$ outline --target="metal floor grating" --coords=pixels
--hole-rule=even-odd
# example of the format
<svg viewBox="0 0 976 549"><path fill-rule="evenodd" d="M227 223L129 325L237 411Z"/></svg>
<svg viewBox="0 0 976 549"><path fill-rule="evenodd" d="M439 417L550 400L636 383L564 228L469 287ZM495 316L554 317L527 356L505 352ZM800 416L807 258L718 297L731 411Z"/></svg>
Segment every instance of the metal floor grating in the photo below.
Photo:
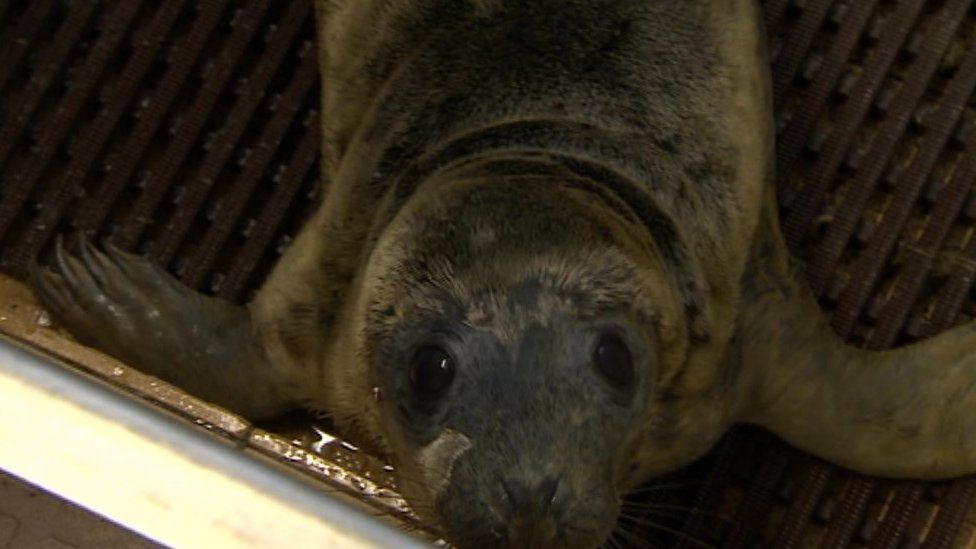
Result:
<svg viewBox="0 0 976 549"><path fill-rule="evenodd" d="M240 302L259 284L314 205L318 168L318 94L311 0L0 0L0 268L21 276L29 259L51 245L55 234L79 231L149 255L192 286ZM790 246L807 262L810 281L838 332L853 342L878 349L919 339L976 316L975 180L976 176L976 8L971 0L765 0L772 44L779 144L778 163L782 219ZM949 547L970 541L964 527L976 494L976 478L937 483L879 481L847 472L795 451L764 432L740 427L710 457L677 476L685 486L680 495L666 496L688 508L659 519L676 533L659 534L659 541L679 547L698 547L700 541L724 547Z"/></svg>
<svg viewBox="0 0 976 549"><path fill-rule="evenodd" d="M318 78L314 52L311 2L147 1L78 1L66 12L59 0L14 3L4 27L0 52L0 171L0 237L3 267L21 274L27 261L60 232L82 231L93 238L109 238L119 247L141 251L170 268L189 284L236 301L257 284L312 206L316 179Z"/></svg>

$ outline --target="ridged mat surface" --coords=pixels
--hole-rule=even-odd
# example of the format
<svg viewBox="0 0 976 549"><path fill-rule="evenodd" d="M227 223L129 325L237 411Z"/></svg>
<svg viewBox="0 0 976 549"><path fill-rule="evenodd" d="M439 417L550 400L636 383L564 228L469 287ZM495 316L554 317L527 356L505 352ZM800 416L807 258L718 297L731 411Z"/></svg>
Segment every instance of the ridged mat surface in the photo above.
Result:
<svg viewBox="0 0 976 549"><path fill-rule="evenodd" d="M29 258L51 245L55 234L79 231L149 255L190 285L241 302L259 284L314 205L318 166L318 91L311 0L0 0L0 267L21 275ZM905 344L974 317L976 178L976 8L971 0L766 0L777 106L779 191L784 229L794 251L807 262L810 282L840 335L874 349ZM963 541L958 532L974 501L976 479L931 483L879 481L847 472L801 454L759 430L741 428L732 433L709 458L676 477L677 495L658 500L657 522L675 532L659 535L659 541L683 547L946 547Z"/></svg>

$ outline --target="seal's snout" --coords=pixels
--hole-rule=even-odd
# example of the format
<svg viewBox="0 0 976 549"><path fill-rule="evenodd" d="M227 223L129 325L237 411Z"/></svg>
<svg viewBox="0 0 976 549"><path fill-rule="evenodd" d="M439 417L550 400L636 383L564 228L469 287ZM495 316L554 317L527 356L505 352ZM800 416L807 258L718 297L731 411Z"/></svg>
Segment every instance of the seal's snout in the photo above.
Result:
<svg viewBox="0 0 976 549"><path fill-rule="evenodd" d="M523 478L510 476L502 480L502 485L512 512L512 517L516 519L523 516L530 518L534 517L541 518L548 515L552 507L561 478L551 474L537 482Z"/></svg>
<svg viewBox="0 0 976 549"><path fill-rule="evenodd" d="M557 531L555 517L556 497L561 477L550 475L541 479L511 475L501 480L509 508L509 521L508 542L513 547L551 547L555 545Z"/></svg>
<svg viewBox="0 0 976 549"><path fill-rule="evenodd" d="M552 474L541 479L521 477L510 475L502 480L502 486L509 505L510 518L509 523L509 543L514 547L548 547L554 544L557 533L556 521L554 517L558 490L561 478Z"/></svg>

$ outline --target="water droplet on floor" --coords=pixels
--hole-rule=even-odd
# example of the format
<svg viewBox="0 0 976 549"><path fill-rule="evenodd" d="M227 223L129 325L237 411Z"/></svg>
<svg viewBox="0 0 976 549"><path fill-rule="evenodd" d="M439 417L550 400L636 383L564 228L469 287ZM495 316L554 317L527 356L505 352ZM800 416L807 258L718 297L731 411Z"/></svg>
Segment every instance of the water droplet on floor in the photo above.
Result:
<svg viewBox="0 0 976 549"><path fill-rule="evenodd" d="M325 447L335 442L336 438L315 426L312 426L312 428L320 438L311 444L311 450L317 453L321 453Z"/></svg>
<svg viewBox="0 0 976 549"><path fill-rule="evenodd" d="M43 327L52 327L52 321L49 315L46 311L42 310L38 312L36 319L36 325Z"/></svg>

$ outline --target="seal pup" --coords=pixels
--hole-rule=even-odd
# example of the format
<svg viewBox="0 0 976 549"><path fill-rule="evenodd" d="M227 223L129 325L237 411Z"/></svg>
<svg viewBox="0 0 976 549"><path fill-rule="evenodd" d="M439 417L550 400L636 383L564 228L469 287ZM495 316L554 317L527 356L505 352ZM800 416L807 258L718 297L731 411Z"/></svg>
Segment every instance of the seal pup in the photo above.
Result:
<svg viewBox="0 0 976 549"><path fill-rule="evenodd" d="M147 261L108 247L104 253L81 240L72 254L58 244L52 269L35 268L31 277L40 300L78 338L218 404L259 420L299 406L328 411L341 432L385 456L396 466L405 498L458 547L597 547L611 537L624 493L704 454L735 420L763 425L801 448L867 474L940 478L976 470L976 327L964 326L920 345L877 355L845 346L834 336L792 265L780 235L771 181L773 140L767 62L758 4L751 0L330 0L316 4L323 76L324 200L250 305L238 307L196 294Z"/></svg>

